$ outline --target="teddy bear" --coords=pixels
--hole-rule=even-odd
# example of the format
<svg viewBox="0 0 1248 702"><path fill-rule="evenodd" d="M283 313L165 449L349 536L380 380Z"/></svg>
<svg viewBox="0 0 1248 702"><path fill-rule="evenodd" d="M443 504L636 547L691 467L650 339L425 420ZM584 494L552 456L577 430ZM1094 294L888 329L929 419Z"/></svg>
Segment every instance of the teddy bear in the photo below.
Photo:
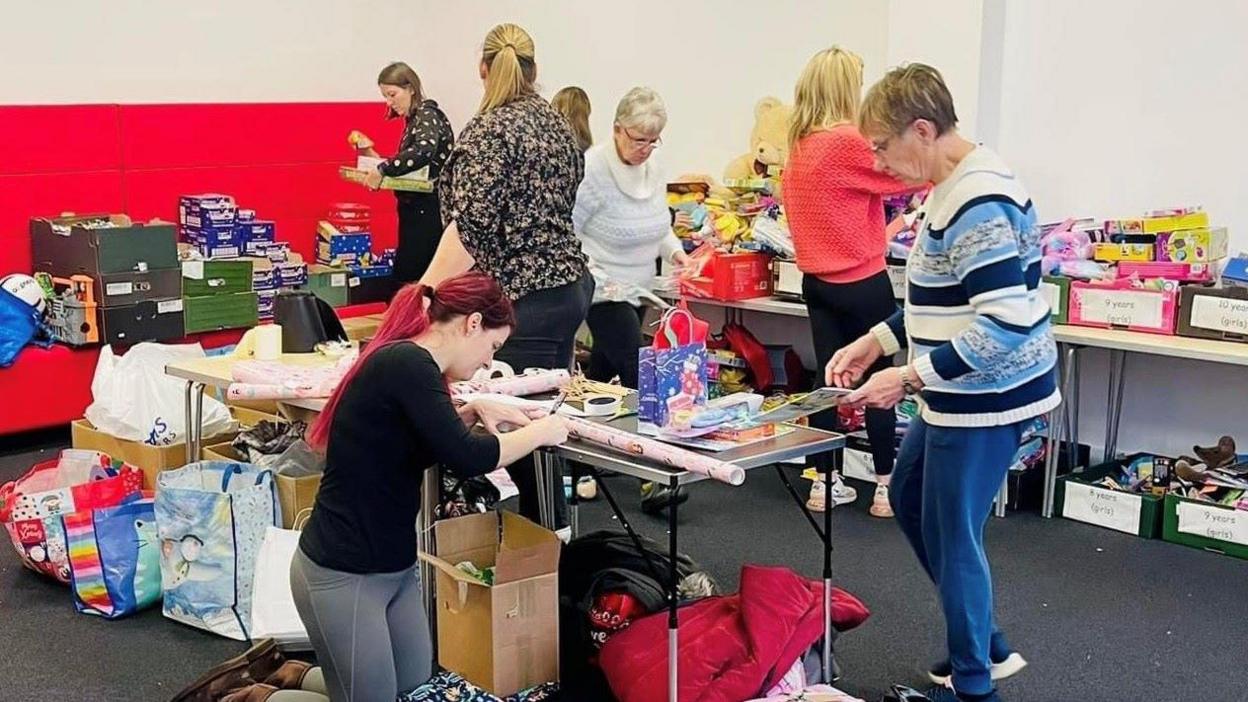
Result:
<svg viewBox="0 0 1248 702"><path fill-rule="evenodd" d="M724 180L747 179L767 176L769 167L782 168L786 162L788 155L788 134L791 122L793 108L774 97L764 97L754 106L755 122L750 137L751 151L736 158L727 165L724 172Z"/></svg>

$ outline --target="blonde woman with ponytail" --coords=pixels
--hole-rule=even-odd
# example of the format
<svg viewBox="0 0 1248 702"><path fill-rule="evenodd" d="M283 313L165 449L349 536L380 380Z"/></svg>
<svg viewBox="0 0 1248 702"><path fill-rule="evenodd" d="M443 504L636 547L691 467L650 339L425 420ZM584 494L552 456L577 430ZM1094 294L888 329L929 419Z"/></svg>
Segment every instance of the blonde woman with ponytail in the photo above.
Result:
<svg viewBox="0 0 1248 702"><path fill-rule="evenodd" d="M892 177L875 171L871 147L855 126L863 79L863 60L853 52L836 46L818 52L810 59L796 85L794 115L789 139L790 157L782 179L786 212L796 251L819 367L826 365L834 353L892 315L896 306L884 259L887 244L882 196L911 188ZM893 516L888 500L890 477L895 457L895 416L892 410L868 409L866 419L877 483L869 513L884 518ZM808 506L816 512L856 501L857 494L831 468L830 455L818 455L813 460L823 479L813 483ZM838 429L836 411L815 415L811 424L826 429ZM891 357L878 360L880 369L891 363Z"/></svg>
<svg viewBox="0 0 1248 702"><path fill-rule="evenodd" d="M537 93L535 45L528 33L516 24L495 26L485 37L479 68L485 91L478 112L462 131L438 184L445 230L439 249L422 282L432 285L475 266L495 279L514 303L518 326L496 356L518 371L528 368L570 368L575 333L587 315L595 285L573 228L572 212L584 168L584 157L568 121ZM520 492L520 512L533 520L539 517L536 481L531 457L508 468ZM556 481L559 528L565 525L561 480Z"/></svg>

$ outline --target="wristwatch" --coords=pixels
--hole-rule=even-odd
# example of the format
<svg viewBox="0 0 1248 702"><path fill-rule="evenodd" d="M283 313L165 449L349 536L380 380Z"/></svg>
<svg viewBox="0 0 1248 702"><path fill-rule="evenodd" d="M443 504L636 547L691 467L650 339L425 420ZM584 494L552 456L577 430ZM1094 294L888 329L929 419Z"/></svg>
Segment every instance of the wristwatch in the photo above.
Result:
<svg viewBox="0 0 1248 702"><path fill-rule="evenodd" d="M909 366L901 366L900 373L903 390L906 395L914 395L918 393L919 389L915 387L910 376Z"/></svg>

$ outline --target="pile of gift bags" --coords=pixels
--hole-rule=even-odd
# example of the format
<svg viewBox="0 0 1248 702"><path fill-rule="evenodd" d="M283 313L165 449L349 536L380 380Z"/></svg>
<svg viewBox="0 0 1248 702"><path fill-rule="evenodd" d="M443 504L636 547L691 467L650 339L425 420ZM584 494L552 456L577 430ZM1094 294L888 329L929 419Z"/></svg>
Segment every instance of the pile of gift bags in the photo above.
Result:
<svg viewBox="0 0 1248 702"><path fill-rule="evenodd" d="M272 472L243 463L201 462L159 474L156 494L142 491L142 472L103 453L72 449L35 466L17 480L0 486L0 519L23 566L69 585L76 610L112 620L138 612L163 600L166 617L236 639L246 640L251 622L253 579L267 529L282 523Z"/></svg>

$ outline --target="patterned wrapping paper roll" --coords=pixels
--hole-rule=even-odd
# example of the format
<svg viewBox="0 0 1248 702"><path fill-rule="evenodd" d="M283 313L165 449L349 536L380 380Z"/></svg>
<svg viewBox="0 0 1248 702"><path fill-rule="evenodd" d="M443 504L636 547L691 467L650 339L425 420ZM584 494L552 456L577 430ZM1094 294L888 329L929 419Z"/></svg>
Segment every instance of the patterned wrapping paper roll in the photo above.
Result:
<svg viewBox="0 0 1248 702"><path fill-rule="evenodd" d="M229 400L274 400L328 398L357 359L351 354L331 366L297 366L274 361L245 361L235 364L230 372L235 382L229 385L226 393Z"/></svg>
<svg viewBox="0 0 1248 702"><path fill-rule="evenodd" d="M569 418L569 433L574 437L609 447L622 452L643 457L677 469L698 473L735 486L743 484L746 472L739 466L652 439L583 419Z"/></svg>
<svg viewBox="0 0 1248 702"><path fill-rule="evenodd" d="M546 370L507 377L484 380L457 382L451 385L451 395L456 395L468 393L491 393L519 397L537 394L561 388L570 383L571 377L567 370L566 369Z"/></svg>

